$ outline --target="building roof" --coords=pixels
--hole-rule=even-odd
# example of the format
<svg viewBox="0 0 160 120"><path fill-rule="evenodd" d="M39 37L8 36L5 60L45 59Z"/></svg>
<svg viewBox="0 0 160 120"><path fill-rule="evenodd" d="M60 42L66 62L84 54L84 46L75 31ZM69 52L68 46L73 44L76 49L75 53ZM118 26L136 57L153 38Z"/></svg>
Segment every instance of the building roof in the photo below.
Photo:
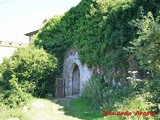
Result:
<svg viewBox="0 0 160 120"><path fill-rule="evenodd" d="M25 34L24 35L28 36L33 35L39 32L39 29Z"/></svg>
<svg viewBox="0 0 160 120"><path fill-rule="evenodd" d="M31 32L25 34L23 35L29 36L34 35L38 33L40 29L36 29L38 30L35 30ZM44 19L42 23L43 24L45 24L47 21L47 19Z"/></svg>

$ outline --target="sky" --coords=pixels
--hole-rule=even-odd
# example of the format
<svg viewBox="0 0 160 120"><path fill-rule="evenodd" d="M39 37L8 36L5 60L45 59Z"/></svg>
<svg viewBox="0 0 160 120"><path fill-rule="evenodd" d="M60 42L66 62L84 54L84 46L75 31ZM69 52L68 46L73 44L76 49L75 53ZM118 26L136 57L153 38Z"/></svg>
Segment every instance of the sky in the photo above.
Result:
<svg viewBox="0 0 160 120"><path fill-rule="evenodd" d="M62 14L67 11L72 7L76 6L81 0L0 0L0 40L7 41L22 42L27 43L29 39L28 37L24 35L24 34L38 29L42 27L43 24L42 23L44 19L52 18L55 14L56 15Z"/></svg>

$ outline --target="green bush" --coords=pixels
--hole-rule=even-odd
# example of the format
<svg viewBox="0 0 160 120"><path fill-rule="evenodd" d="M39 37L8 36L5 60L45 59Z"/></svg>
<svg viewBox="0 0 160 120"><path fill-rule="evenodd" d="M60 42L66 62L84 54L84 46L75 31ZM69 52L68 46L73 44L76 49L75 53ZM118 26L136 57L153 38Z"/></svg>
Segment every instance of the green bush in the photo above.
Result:
<svg viewBox="0 0 160 120"><path fill-rule="evenodd" d="M9 81L10 87L10 89L5 89L4 87L4 89L0 91L0 99L1 103L2 103L10 108L14 108L23 106L26 102L32 98L32 96L28 93L25 91L24 92L20 84L18 84L18 80L13 74L12 77Z"/></svg>
<svg viewBox="0 0 160 120"><path fill-rule="evenodd" d="M102 84L100 79L95 77L92 77L85 86L83 86L84 88L81 96L81 100L83 100L89 103L93 106L98 109L102 104L104 99L103 96L103 95L105 92L103 88L104 88L104 85Z"/></svg>
<svg viewBox="0 0 160 120"><path fill-rule="evenodd" d="M109 120L158 120L158 115L152 114L154 116L152 116L148 114L147 116L147 112L151 112L152 111L150 107L154 105L150 102L147 102L145 99L146 95L142 94L143 95L137 95L131 98L128 98L126 99L122 102L121 103L117 102L113 105L117 107L116 108L111 110L107 107L104 109L107 111L111 111L116 113L127 112L131 114L125 115L119 115L121 114L115 115L108 115L104 116L104 119ZM143 112L143 114L138 114L141 112Z"/></svg>
<svg viewBox="0 0 160 120"><path fill-rule="evenodd" d="M145 71L146 69L146 74L147 74L153 78L151 79L159 78L160 76L159 72L160 66L160 56L159 58L160 45L159 40L160 42L160 31L159 16L155 19L152 13L150 12L148 12L147 16L142 15L142 19L140 20L138 19L131 22L134 26L138 27L138 32L136 33L140 36L132 42L133 46L133 49L139 62L141 69L142 67Z"/></svg>
<svg viewBox="0 0 160 120"><path fill-rule="evenodd" d="M100 77L92 77L84 87L84 89L81 96L81 99L89 103L93 106L97 108L103 107L102 108L106 106L110 109L115 109L114 107L114 103L117 102L121 102L126 98L133 96L133 91L137 90L136 84L131 82L132 81L127 81L127 79L124 83L124 80L118 81L119 82L113 81L105 81L104 78L99 76Z"/></svg>
<svg viewBox="0 0 160 120"><path fill-rule="evenodd" d="M153 110L158 114L160 115L160 84L159 80L160 82L159 78L158 80L145 80L144 82L144 86L143 93L146 93L147 95L146 99L148 99L146 100L154 104L153 108L152 106L152 110Z"/></svg>
<svg viewBox="0 0 160 120"><path fill-rule="evenodd" d="M3 120L18 118L20 120L30 120L28 118L22 110L22 108L11 108L1 103L0 104L0 119Z"/></svg>
<svg viewBox="0 0 160 120"><path fill-rule="evenodd" d="M23 103L29 98L30 94L34 96L41 97L43 97L46 93L51 92L53 93L54 91L55 79L54 74L54 70L56 67L57 61L55 57L54 56L47 53L42 49L38 49L32 46L28 46L30 47L20 48L14 52L14 54L9 58L4 59L4 61L0 66L1 79L0 82L1 88L0 92L1 100L4 104L9 105L12 107L14 107Z"/></svg>
<svg viewBox="0 0 160 120"><path fill-rule="evenodd" d="M155 119L156 117L157 119L160 112L160 89L159 80L142 80L136 79L134 75L129 78L131 79L126 79L126 83L125 84L123 79L121 84L121 82L120 81L113 83L115 82L101 82L104 80L100 77L93 77L84 87L84 89L82 93L81 100L82 100L88 103L95 108L101 108L101 110L105 110L110 111L110 110L123 112L128 111L126 110L133 112L132 116L122 117L111 116L107 116L106 119L110 119L115 117L118 119L141 119L143 120L144 116L134 116L134 113L137 111L147 112L152 111L156 113ZM146 119L154 119L153 117L147 116L146 115ZM130 74L134 73L136 72L130 72L132 73Z"/></svg>

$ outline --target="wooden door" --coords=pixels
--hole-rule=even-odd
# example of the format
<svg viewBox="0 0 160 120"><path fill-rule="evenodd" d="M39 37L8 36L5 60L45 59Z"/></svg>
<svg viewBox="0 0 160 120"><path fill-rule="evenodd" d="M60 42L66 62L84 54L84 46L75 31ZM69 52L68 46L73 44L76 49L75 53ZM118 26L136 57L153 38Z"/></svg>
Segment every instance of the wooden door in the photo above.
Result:
<svg viewBox="0 0 160 120"><path fill-rule="evenodd" d="M73 70L72 79L72 95L79 94L80 90L80 73L79 68L76 64Z"/></svg>
<svg viewBox="0 0 160 120"><path fill-rule="evenodd" d="M64 79L62 78L57 78L56 81L56 97L59 98L63 98L64 96Z"/></svg>

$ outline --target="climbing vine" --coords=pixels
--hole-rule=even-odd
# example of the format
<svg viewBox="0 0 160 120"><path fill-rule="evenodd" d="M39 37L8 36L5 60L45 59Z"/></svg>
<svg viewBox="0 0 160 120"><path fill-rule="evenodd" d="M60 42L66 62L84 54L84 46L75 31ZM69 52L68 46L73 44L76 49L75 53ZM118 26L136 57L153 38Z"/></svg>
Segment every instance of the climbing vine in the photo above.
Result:
<svg viewBox="0 0 160 120"><path fill-rule="evenodd" d="M129 42L135 40L138 36L137 32L138 28L130 24L129 23L133 20L138 19L142 19L142 15L146 15L150 11L154 13L154 17L158 16L158 12L159 4L158 0L153 1L155 2L150 2L150 0L105 0L107 1L101 0L82 0L77 6L72 8L62 16L58 16L54 17L47 22L38 34L35 40L34 44L38 47L42 47L50 53L55 55L58 59L59 63L59 72L62 71L63 60L65 53L70 47L74 47L78 51L81 62L86 64L91 67L93 66L102 69L102 74L104 74L109 78L113 78L117 77L124 78L126 75L128 70L130 69L134 70L136 68L131 68L128 58L131 56L131 52L126 49L133 45Z"/></svg>

